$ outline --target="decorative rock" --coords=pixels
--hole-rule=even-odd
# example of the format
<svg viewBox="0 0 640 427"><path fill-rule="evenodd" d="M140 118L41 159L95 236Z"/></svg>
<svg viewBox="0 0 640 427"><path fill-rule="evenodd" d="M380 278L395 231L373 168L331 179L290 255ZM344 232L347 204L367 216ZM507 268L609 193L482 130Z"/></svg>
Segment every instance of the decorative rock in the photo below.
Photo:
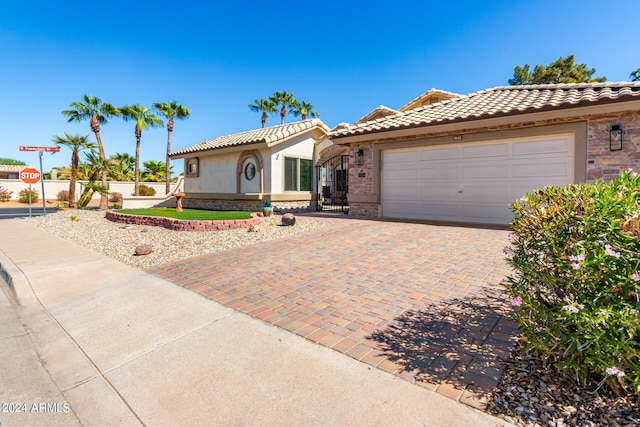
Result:
<svg viewBox="0 0 640 427"><path fill-rule="evenodd" d="M282 216L282 225L287 226L291 226L295 225L296 220L294 215L291 213L287 213Z"/></svg>
<svg viewBox="0 0 640 427"><path fill-rule="evenodd" d="M139 256L143 255L147 255L151 253L152 251L152 246L150 245L144 244L146 245L141 245L137 246L135 250L135 254Z"/></svg>

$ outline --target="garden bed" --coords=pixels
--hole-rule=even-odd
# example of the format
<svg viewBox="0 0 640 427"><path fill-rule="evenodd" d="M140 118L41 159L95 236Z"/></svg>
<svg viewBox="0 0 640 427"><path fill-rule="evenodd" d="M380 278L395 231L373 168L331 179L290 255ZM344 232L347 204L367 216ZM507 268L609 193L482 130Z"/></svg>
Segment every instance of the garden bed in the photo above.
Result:
<svg viewBox="0 0 640 427"><path fill-rule="evenodd" d="M234 229L248 228L252 225L261 223L258 213L251 213L251 219L205 220L185 220L156 216L134 215L108 210L105 215L106 219L114 222L137 225L141 225L158 226L177 231L216 231Z"/></svg>

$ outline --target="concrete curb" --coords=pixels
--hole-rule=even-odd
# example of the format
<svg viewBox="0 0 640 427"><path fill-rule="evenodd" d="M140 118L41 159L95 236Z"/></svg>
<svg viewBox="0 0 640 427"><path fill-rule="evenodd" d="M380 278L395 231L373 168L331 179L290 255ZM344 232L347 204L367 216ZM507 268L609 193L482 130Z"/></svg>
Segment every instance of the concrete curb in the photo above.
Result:
<svg viewBox="0 0 640 427"><path fill-rule="evenodd" d="M0 251L0 276L4 280L0 280L0 285L5 291L12 305L17 306L21 306L21 304L16 287L23 289L26 284L26 278L20 270L3 251ZM17 287L15 282L19 282Z"/></svg>

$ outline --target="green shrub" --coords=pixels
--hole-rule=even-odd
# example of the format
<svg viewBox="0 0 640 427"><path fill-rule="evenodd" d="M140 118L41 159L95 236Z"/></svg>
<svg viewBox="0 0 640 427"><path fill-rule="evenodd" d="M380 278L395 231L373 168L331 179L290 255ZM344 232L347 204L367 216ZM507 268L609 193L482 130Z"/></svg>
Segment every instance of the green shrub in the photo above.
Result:
<svg viewBox="0 0 640 427"><path fill-rule="evenodd" d="M527 195L511 205L515 215L512 225L511 245L504 248L508 261L514 269L514 274L506 279L505 286L513 297L512 305L516 306L516 316L522 330L525 345L567 374L574 374L584 383L600 381L600 386L605 382L618 392L640 393L640 280L639 269L640 233L639 210L640 176L623 171L618 178L608 183L575 184L564 187L548 187Z"/></svg>
<svg viewBox="0 0 640 427"><path fill-rule="evenodd" d="M60 201L68 202L69 200L69 191L67 190L62 190L57 193L57 200Z"/></svg>
<svg viewBox="0 0 640 427"><path fill-rule="evenodd" d="M142 196L155 196L156 192L154 188L143 184L139 185L139 195Z"/></svg>
<svg viewBox="0 0 640 427"><path fill-rule="evenodd" d="M0 187L0 201L2 202L6 202L10 200L11 199L11 195L13 192L13 191L6 189L2 189L4 188Z"/></svg>
<svg viewBox="0 0 640 427"><path fill-rule="evenodd" d="M31 194L31 201L32 203L37 201L39 197L39 194L37 190L33 189L31 191L27 188L25 188L18 193L19 195L18 201L22 203L29 203L30 197L30 192Z"/></svg>

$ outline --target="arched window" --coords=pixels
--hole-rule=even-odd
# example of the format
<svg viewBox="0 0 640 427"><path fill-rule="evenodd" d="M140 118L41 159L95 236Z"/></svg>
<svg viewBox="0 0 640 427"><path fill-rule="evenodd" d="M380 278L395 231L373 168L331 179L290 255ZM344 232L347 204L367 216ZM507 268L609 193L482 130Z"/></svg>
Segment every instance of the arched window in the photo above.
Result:
<svg viewBox="0 0 640 427"><path fill-rule="evenodd" d="M198 177L199 175L199 160L196 156L195 158L190 158L185 160L185 176L188 177Z"/></svg>

